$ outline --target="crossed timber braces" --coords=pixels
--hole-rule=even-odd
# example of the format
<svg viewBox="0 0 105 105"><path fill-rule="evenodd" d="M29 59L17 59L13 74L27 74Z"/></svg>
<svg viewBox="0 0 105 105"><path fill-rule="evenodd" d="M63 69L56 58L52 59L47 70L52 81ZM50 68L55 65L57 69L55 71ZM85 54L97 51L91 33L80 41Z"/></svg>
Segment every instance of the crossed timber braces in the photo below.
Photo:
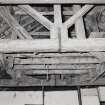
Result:
<svg viewBox="0 0 105 105"><path fill-rule="evenodd" d="M2 39L0 41L0 51L1 53L16 52L60 52L70 52L74 51L79 52L92 52L92 54L95 55L94 51L95 52L105 51L105 38L90 38L86 39L85 31L84 27L83 18L84 15L93 8L94 8L95 4L105 4L105 1L103 0L57 0L0 0L0 4L4 4L0 6L0 16L4 17L3 18L8 24L12 29L14 32L14 36L18 36L20 39L21 40L14 39L16 40ZM8 12L8 6L6 5L5 4L16 4L17 7L21 9L27 14L31 16L32 18L36 20L40 23L50 31L50 39L33 39L27 30L25 30L11 14L9 10ZM54 10L54 23L49 20L45 17L39 12L32 8L29 4L53 4ZM82 74L87 73L87 70L82 70L84 71L78 70L76 72L73 70L69 70L69 69L65 71L63 70L59 70L59 71L55 69L55 71L36 71L29 71L24 73L29 74ZM74 13L69 19L64 22L62 22L62 12L61 5L63 4L74 4L73 7L73 12ZM77 38L76 39L72 39L68 37L68 29L73 25L75 25L76 36ZM104 71L97 73L97 76L90 81L91 83L95 81L105 72L104 69L104 68L101 69ZM102 57L100 57L98 58L103 61L100 62L105 62L105 60L102 55ZM35 59L35 62L36 64L36 60L39 64L40 60ZM71 60L71 64L73 61L72 59L70 59L69 58L69 64ZM81 62L77 62L79 61L75 62L74 60L74 63L79 63L79 65L82 61L81 59ZM44 59L40 64L45 63ZM85 5L81 7L80 4L84 4ZM86 64L90 62L85 60ZM93 61L97 64L97 60ZM67 63L65 60L60 60ZM16 70L16 67L19 68L19 66L16 66L15 68ZM48 60L48 64L50 62L52 62ZM91 63L93 62L90 58ZM31 63L32 64L33 63L29 61L29 63ZM99 56L101 55L103 54L99 54ZM99 58L103 58L103 60L101 59ZM54 59L53 62L55 63ZM36 67L35 65L34 69Z"/></svg>
<svg viewBox="0 0 105 105"><path fill-rule="evenodd" d="M81 8L80 5L74 5L74 12L76 13L65 22L64 23L62 22L61 7L62 1L61 3L61 4L54 4L54 23L53 23L37 11L30 6L28 5L18 5L19 9L20 8L29 15L39 22L49 30L50 30L50 39L42 39L44 40L38 39L32 40L32 38L30 34L21 26L19 24L14 18L8 11L8 10L5 6L1 6L0 9L0 14L14 31L15 31L15 34L20 37L21 40L9 40L1 39L0 42L0 51L1 53L14 52L38 52L42 51L43 52L47 52L52 51L52 52L56 51L67 52L78 51L76 52L97 51L105 51L105 40L104 38L100 38L96 39L90 38L86 39L84 26L82 17L90 10L95 6L91 4L95 2L90 1L91 5L86 5ZM70 28L74 23L75 25L75 27L77 39L72 39L68 38L68 28ZM17 1L12 2L12 0L9 0L7 4L15 3L22 4L22 2L21 0L17 2ZM0 3L5 4L7 3L1 0ZM96 3L103 3L103 0L99 2L98 0L97 1ZM27 3L30 1L26 0L23 2ZM44 3L39 1L39 5L41 3ZM30 3L35 3L31 1ZM79 3L78 0L77 3ZM72 3L70 2L69 2L67 3ZM27 39L25 40L22 39ZM55 3L54 1L53 3ZM87 3L86 1L85 3Z"/></svg>

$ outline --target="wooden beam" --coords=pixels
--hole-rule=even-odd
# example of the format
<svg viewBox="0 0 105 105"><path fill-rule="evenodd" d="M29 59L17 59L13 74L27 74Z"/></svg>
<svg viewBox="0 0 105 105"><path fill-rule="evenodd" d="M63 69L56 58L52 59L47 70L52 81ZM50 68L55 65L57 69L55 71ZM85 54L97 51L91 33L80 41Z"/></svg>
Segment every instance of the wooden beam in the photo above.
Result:
<svg viewBox="0 0 105 105"><path fill-rule="evenodd" d="M23 57L30 58L48 58L55 57L53 58L57 57L55 58L64 57L92 57L94 56L90 54L85 52L86 53L75 53L77 52L69 53L63 53L65 52L60 53L56 52L52 53L54 52L51 52L47 53L49 52L45 53L42 52L38 54L32 53L22 53L14 54L10 53L5 55L8 56L12 56L16 58L25 58Z"/></svg>
<svg viewBox="0 0 105 105"><path fill-rule="evenodd" d="M19 5L18 7L20 8L25 12L31 16L40 23L48 29L50 30L53 25L53 23L46 18L41 14L30 6L28 5Z"/></svg>
<svg viewBox="0 0 105 105"><path fill-rule="evenodd" d="M98 59L99 59L100 63L104 63L105 61L105 52L89 52L90 54Z"/></svg>
<svg viewBox="0 0 105 105"><path fill-rule="evenodd" d="M10 28L6 23L4 26L0 28L0 34L4 33L4 32Z"/></svg>
<svg viewBox="0 0 105 105"><path fill-rule="evenodd" d="M64 25L65 26L68 28L70 28L76 21L77 20L81 17L85 15L88 11L94 7L94 5L86 5L84 6L76 13L65 22Z"/></svg>
<svg viewBox="0 0 105 105"><path fill-rule="evenodd" d="M99 74L98 72L96 76L89 81L89 83L92 83L98 81L98 80L105 72L105 67L104 69L105 65L103 62L102 64L100 64L99 72L100 70Z"/></svg>
<svg viewBox="0 0 105 105"><path fill-rule="evenodd" d="M45 70L29 70L25 71L25 74L30 75L46 75L48 72L49 76L51 74L84 74L88 73L88 70L47 70L49 71Z"/></svg>
<svg viewBox="0 0 105 105"><path fill-rule="evenodd" d="M45 11L41 12L38 12L44 16L47 16L54 15L54 12L52 11L43 12ZM63 11L63 13L62 14L66 16L70 16L74 14L74 12L72 11L65 11L67 10ZM24 11L18 10L20 11L16 11L15 14L16 15L27 15Z"/></svg>
<svg viewBox="0 0 105 105"><path fill-rule="evenodd" d="M0 40L0 52L26 52L41 51L57 51L58 49L58 40L51 40L47 39L39 40L41 39L37 40L32 40L34 41L28 40L8 40L2 39L4 40ZM90 38L88 39L79 40L77 39L69 39L69 40L64 42L62 45L62 51L66 52L68 51L70 52L75 51L79 52L94 51L105 51L105 39L103 38Z"/></svg>
<svg viewBox="0 0 105 105"><path fill-rule="evenodd" d="M65 0L67 1L63 0L0 0L0 4L105 4L105 1L103 0Z"/></svg>
<svg viewBox="0 0 105 105"><path fill-rule="evenodd" d="M68 64L62 65L63 64L60 64L56 65L48 65L49 70L54 70L54 69L58 70L62 69L63 70L68 70L66 69L71 70L76 70L76 69L80 70L84 70L85 69L86 70L91 69L95 69L96 68L96 64L70 64L72 65ZM37 69L42 70L40 69L46 70L46 69L45 65L41 64L43 65L39 65L35 64L37 65L14 65L14 68L12 69L16 70L20 69L18 70L39 70Z"/></svg>
<svg viewBox="0 0 105 105"><path fill-rule="evenodd" d="M60 31L62 24L62 20L61 9L61 5L54 5L54 26L51 33L51 38L58 38L59 42L59 46L61 42L61 29ZM59 48L60 50L60 45Z"/></svg>
<svg viewBox="0 0 105 105"><path fill-rule="evenodd" d="M3 70L6 70L7 66L5 62L6 60L5 55L1 53L0 54L0 65L1 69L0 67L1 71Z"/></svg>
<svg viewBox="0 0 105 105"><path fill-rule="evenodd" d="M77 39L85 39L86 38L85 34L85 30L83 21L83 17L80 17L80 18L76 20L75 24L75 28ZM74 5L73 7L74 13L77 13L81 8L81 6L79 5Z"/></svg>
<svg viewBox="0 0 105 105"><path fill-rule="evenodd" d="M61 5L54 5L54 22L55 24L58 28L61 27L62 23L62 18L61 9Z"/></svg>
<svg viewBox="0 0 105 105"><path fill-rule="evenodd" d="M0 9L0 14L2 17L8 24L16 33L21 39L26 39L24 38L28 39L32 39L31 35L21 26L19 24L15 19L8 11L4 6L1 6Z"/></svg>
<svg viewBox="0 0 105 105"><path fill-rule="evenodd" d="M93 63L91 64L95 63L96 64L100 62L95 58L91 58L91 57L86 58L84 57L85 58L76 57L78 58L74 57L64 57L60 58L35 58L21 59L17 59L19 58L15 59L14 64L88 64Z"/></svg>
<svg viewBox="0 0 105 105"><path fill-rule="evenodd" d="M79 40L77 39L71 39L63 41L62 46L62 51L67 52L73 52L71 51L80 52L97 51L105 51L105 41L104 43L105 39L103 38L96 38L98 39L94 38L91 38L87 39L82 39L84 40L80 39Z"/></svg>
<svg viewBox="0 0 105 105"><path fill-rule="evenodd" d="M32 31L34 32L30 32L31 35L36 36L36 35L41 36L50 36L50 32L38 32Z"/></svg>
<svg viewBox="0 0 105 105"><path fill-rule="evenodd" d="M58 40L51 40L47 39L39 40L41 39L37 40L7 40L3 39L5 40L0 40L0 52L38 52L43 51L41 52L52 51L57 51L58 49Z"/></svg>
<svg viewBox="0 0 105 105"><path fill-rule="evenodd" d="M105 62L105 52L89 52L89 53L98 59L99 59L100 63ZM92 32L89 37L90 38L104 38L105 34L105 32Z"/></svg>

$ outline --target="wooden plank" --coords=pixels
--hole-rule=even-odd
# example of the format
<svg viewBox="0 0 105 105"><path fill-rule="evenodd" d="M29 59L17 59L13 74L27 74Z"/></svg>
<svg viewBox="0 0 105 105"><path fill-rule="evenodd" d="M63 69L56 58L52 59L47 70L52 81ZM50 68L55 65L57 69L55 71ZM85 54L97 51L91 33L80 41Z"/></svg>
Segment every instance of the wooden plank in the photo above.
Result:
<svg viewBox="0 0 105 105"><path fill-rule="evenodd" d="M36 40L33 41L29 40L8 40L2 39L4 40L0 40L0 52L6 52L4 53L11 52L25 52L40 51L54 51L56 50L57 52L58 48L58 40L48 40L50 39ZM62 51L66 52L68 51L70 52L75 51L79 52L78 51L82 52L91 51L105 51L105 39L103 38L93 39L93 38L91 39L82 40L78 39L80 40L76 39L69 39L68 41L64 41L66 42L62 44Z"/></svg>
<svg viewBox="0 0 105 105"><path fill-rule="evenodd" d="M61 42L61 37L60 33L61 35L61 30L60 29L62 28L60 28L62 25L62 20L61 9L61 5L54 5L54 25L53 29L51 33L51 38L58 38L59 42L59 50L60 48L61 43L60 45Z"/></svg>
<svg viewBox="0 0 105 105"><path fill-rule="evenodd" d="M51 74L85 74L89 72L86 70L47 70L49 71L45 70L28 70L24 72L26 73L24 74L31 75L46 75L48 72L49 76Z"/></svg>
<svg viewBox="0 0 105 105"><path fill-rule="evenodd" d="M50 36L50 32L33 32L35 31L29 33L34 36L38 35L39 37L40 35L43 36Z"/></svg>
<svg viewBox="0 0 105 105"><path fill-rule="evenodd" d="M65 0L67 1L63 0L0 0L0 4L71 4L69 3L78 4L105 4L105 1L103 0Z"/></svg>
<svg viewBox="0 0 105 105"><path fill-rule="evenodd" d="M61 5L54 5L54 22L55 24L58 28L61 27L62 23L62 19L61 10Z"/></svg>
<svg viewBox="0 0 105 105"><path fill-rule="evenodd" d="M45 11L41 12L38 12L41 14L45 16L55 15L54 14L54 12L52 11L43 12ZM72 11L63 11L63 13L62 14L66 16L70 16L74 14L74 12ZM16 15L28 15L24 12L19 10L20 11L16 11L15 14Z"/></svg>
<svg viewBox="0 0 105 105"><path fill-rule="evenodd" d="M90 54L85 52L86 53L74 53L76 52L71 53L67 53L61 52L63 53L53 52L55 53L49 52L50 53L46 52L47 53L42 52L37 54L33 53L20 53L16 54L10 53L5 55L7 56L11 56L17 58L25 58L23 57L30 58L41 58L39 57L43 58L47 58L51 57L49 58L54 57L52 58L57 57L55 58L62 57L92 57L94 56Z"/></svg>
<svg viewBox="0 0 105 105"><path fill-rule="evenodd" d="M6 59L4 55L5 54L1 54L0 52L0 63L1 71L4 70L6 70L6 62L5 64Z"/></svg>
<svg viewBox="0 0 105 105"><path fill-rule="evenodd" d="M95 64L100 62L96 59L94 58L89 57L91 58L81 58L77 57L79 58L71 57L66 57L68 58L62 57L64 58L36 58L32 59L34 58L24 59L20 59L16 58L14 62L14 64L82 64L80 63L84 64L95 63Z"/></svg>
<svg viewBox="0 0 105 105"><path fill-rule="evenodd" d="M83 19L81 16L79 19L78 18L75 24L75 27L76 35L78 39L85 39L86 38L85 34L85 30L84 26ZM74 13L77 13L81 8L81 6L79 5L74 5L73 7Z"/></svg>
<svg viewBox="0 0 105 105"><path fill-rule="evenodd" d="M30 6L28 5L19 5L18 7L20 8L24 11L31 16L40 23L48 29L50 30L53 25L53 23L46 18L41 14Z"/></svg>
<svg viewBox="0 0 105 105"><path fill-rule="evenodd" d="M75 51L73 52L81 52L96 51L105 51L105 41L104 43L105 39L103 38L96 38L98 39L94 38L90 38L88 39L82 39L84 40L80 39L79 40L77 39L71 39L63 41L62 46L62 51L66 52L70 51L69 52Z"/></svg>
<svg viewBox="0 0 105 105"><path fill-rule="evenodd" d="M24 38L28 39L32 39L31 35L21 26L19 24L15 19L8 11L4 6L1 6L0 9L0 14L2 17L8 24L16 33L21 39L25 39Z"/></svg>
<svg viewBox="0 0 105 105"><path fill-rule="evenodd" d="M68 28L72 26L76 21L76 20L85 15L88 11L94 7L94 5L86 5L84 6L76 13L65 22L64 25L65 26Z"/></svg>
<svg viewBox="0 0 105 105"><path fill-rule="evenodd" d="M7 40L3 39L5 40L0 40L0 52L41 52L39 51L45 52L50 51L48 52L53 51L57 51L58 49L58 40L51 40L47 39L39 40L41 39L37 40Z"/></svg>
<svg viewBox="0 0 105 105"><path fill-rule="evenodd" d="M98 59L99 59L100 63L101 63L105 62L105 52L89 52L89 53Z"/></svg>
<svg viewBox="0 0 105 105"><path fill-rule="evenodd" d="M66 64L64 65L60 64L58 65L48 65L48 68L52 70L56 69L57 70L64 69L64 70L68 69L72 70L76 70L76 69L80 70L87 69L85 70L90 69L95 69L96 68L96 64L77 64L79 65L73 64L75 65ZM37 65L14 65L14 70L19 70L17 69L22 70L34 70L41 69L45 70L46 68L46 66L44 65L39 65L35 64Z"/></svg>
<svg viewBox="0 0 105 105"><path fill-rule="evenodd" d="M98 81L98 80L105 72L104 68L105 66L104 64L101 65L100 63L100 66L99 71L101 72L97 73L97 75L93 78L91 79L89 83L91 83L97 81Z"/></svg>

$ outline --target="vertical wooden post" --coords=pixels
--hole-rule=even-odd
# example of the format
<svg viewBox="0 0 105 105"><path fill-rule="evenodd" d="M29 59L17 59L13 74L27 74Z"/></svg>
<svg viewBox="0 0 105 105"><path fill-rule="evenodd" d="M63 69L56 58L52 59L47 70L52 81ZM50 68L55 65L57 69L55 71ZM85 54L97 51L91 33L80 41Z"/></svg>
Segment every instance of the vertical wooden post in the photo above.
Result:
<svg viewBox="0 0 105 105"><path fill-rule="evenodd" d="M75 25L75 29L77 38L80 39L85 39L86 35L85 37L85 30L84 26L83 19L81 16L80 18L76 20ZM80 5L75 5L74 4L73 9L75 13L79 11L78 10L82 9L81 8Z"/></svg>
<svg viewBox="0 0 105 105"><path fill-rule="evenodd" d="M82 104L81 92L80 86L77 87L78 91L77 89L78 93L78 95L79 105L83 105Z"/></svg>
<svg viewBox="0 0 105 105"><path fill-rule="evenodd" d="M61 9L61 5L54 5L54 24L51 30L51 38L53 39L57 39L58 37L60 41L61 37L60 39L61 34L60 36L61 32L62 20Z"/></svg>
<svg viewBox="0 0 105 105"><path fill-rule="evenodd" d="M69 38L68 35L68 31L67 27L63 25L61 28L61 34L62 44L65 40L66 42Z"/></svg>

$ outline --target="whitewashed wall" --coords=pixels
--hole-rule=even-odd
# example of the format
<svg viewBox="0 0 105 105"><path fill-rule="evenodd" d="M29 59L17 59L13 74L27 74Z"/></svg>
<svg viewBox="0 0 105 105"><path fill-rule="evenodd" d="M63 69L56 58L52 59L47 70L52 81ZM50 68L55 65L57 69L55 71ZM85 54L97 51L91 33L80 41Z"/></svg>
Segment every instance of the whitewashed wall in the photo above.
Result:
<svg viewBox="0 0 105 105"><path fill-rule="evenodd" d="M5 92L1 91L0 94L0 105L21 105L30 104L34 105L35 103L35 105L42 104L42 93L41 91L37 91L36 93L36 91L26 92L27 91L21 92ZM78 96L77 91L53 91L51 92L45 92L45 105L79 105L78 100ZM105 101L105 87L100 87L99 89L98 87L98 91L97 93L97 89L93 88L94 89L81 89L82 101L83 105L100 105L98 94L100 97L100 99L101 101ZM98 93L99 91L99 95Z"/></svg>
<svg viewBox="0 0 105 105"><path fill-rule="evenodd" d="M93 88L95 89L81 89L82 100L82 104L85 105L100 105L98 94L97 89Z"/></svg>
<svg viewBox="0 0 105 105"><path fill-rule="evenodd" d="M54 92L46 92L45 95L45 105L79 105L78 100L78 96L77 91L58 91Z"/></svg>
<svg viewBox="0 0 105 105"><path fill-rule="evenodd" d="M0 92L0 105L18 105L33 104L42 104L42 92Z"/></svg>
<svg viewBox="0 0 105 105"><path fill-rule="evenodd" d="M101 87L97 90L99 90L100 101L105 101L105 87Z"/></svg>

